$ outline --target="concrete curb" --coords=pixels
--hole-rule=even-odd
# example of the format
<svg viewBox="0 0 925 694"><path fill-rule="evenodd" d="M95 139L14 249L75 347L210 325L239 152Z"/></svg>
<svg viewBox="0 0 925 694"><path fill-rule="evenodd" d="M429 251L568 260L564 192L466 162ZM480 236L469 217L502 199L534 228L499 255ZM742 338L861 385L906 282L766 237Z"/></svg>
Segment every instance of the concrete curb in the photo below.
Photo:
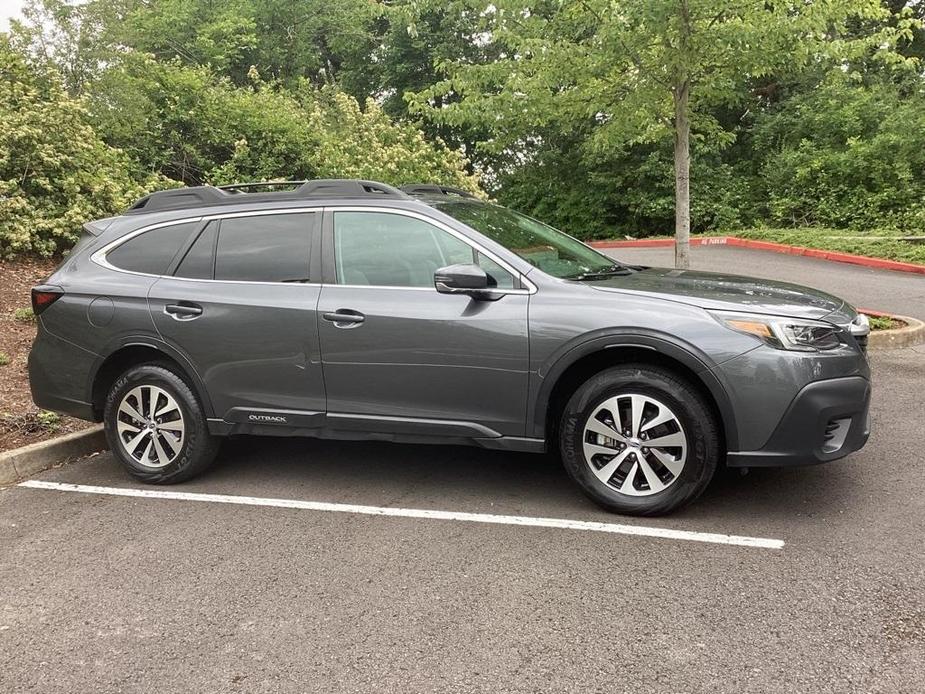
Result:
<svg viewBox="0 0 925 694"><path fill-rule="evenodd" d="M59 463L71 458L76 458L107 449L107 445L102 426L96 426L89 429L71 433L48 440L35 443L13 450L0 453L0 486L13 484L32 475L50 468Z"/></svg>
<svg viewBox="0 0 925 694"><path fill-rule="evenodd" d="M714 237L696 237L691 239L691 246L716 245L726 245L758 250L764 250L794 255L798 255L837 262L853 264L872 268L920 274L925 274L925 265L869 257L840 252L789 245L766 241L747 239L731 236L718 236ZM633 240L591 241L590 245L597 248L647 247L670 247L674 245L674 239L641 239Z"/></svg>
<svg viewBox="0 0 925 694"><path fill-rule="evenodd" d="M868 350L885 350L905 348L917 345L925 342L925 323L915 318L894 314L863 310L861 312L871 315L886 316L897 319L906 323L906 327L887 330L871 331L868 341Z"/></svg>

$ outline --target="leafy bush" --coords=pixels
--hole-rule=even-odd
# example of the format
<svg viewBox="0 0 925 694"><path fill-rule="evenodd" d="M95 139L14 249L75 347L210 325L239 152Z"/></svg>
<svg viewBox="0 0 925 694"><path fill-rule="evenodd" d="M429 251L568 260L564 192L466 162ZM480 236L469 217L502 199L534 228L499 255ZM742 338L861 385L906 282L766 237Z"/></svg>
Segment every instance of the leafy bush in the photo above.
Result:
<svg viewBox="0 0 925 694"><path fill-rule="evenodd" d="M396 184L420 181L440 182L479 191L477 178L466 173L464 157L439 143L429 143L415 126L393 123L371 99L361 108L354 98L333 88L317 90L303 81L294 92L262 80L253 68L249 87L236 87L225 79L217 79L208 69L183 66L176 61L164 63L142 54L129 54L103 76L88 97L94 125L107 142L127 152L138 163L138 170L153 169L166 176L191 184L298 178L367 177Z"/></svg>
<svg viewBox="0 0 925 694"><path fill-rule="evenodd" d="M29 65L23 57L12 50L4 34L0 34L0 133L0 258L28 252L48 256L68 248L77 240L81 224L89 219L110 216L160 182L149 175L142 184L132 178L124 156L102 142L86 122L86 112L79 102L67 96L57 82L56 75Z"/></svg>
<svg viewBox="0 0 925 694"><path fill-rule="evenodd" d="M263 81L252 68L249 87L236 87L228 80L216 78L209 69L182 66L177 62L160 63L146 55L129 52L115 59L79 101L67 95L55 70L32 63L0 33L0 203L0 258L27 253L49 256L67 250L78 238L81 225L89 220L116 214L150 190L187 184L304 178L371 178L395 184L423 181L445 183L479 193L478 177L467 173L465 157L438 142L428 142L413 124L394 124L372 99L363 105L332 87L318 90L303 82L294 92Z"/></svg>
<svg viewBox="0 0 925 694"><path fill-rule="evenodd" d="M36 420L41 427L50 432L56 431L60 427L61 421L61 416L54 412L46 410L42 410L35 415Z"/></svg>
<svg viewBox="0 0 925 694"><path fill-rule="evenodd" d="M888 316L868 316L868 320L870 325L871 330L878 331L892 329L895 327L901 327L898 322Z"/></svg>
<svg viewBox="0 0 925 694"><path fill-rule="evenodd" d="M925 229L925 92L920 84L910 88L888 83L852 84L837 77L816 89L793 96L773 112L757 119L754 131L754 150L765 158L759 169L766 202L764 217L770 224L847 227L855 228L892 227L903 229Z"/></svg>
<svg viewBox="0 0 925 694"><path fill-rule="evenodd" d="M31 322L35 321L35 316L32 307L26 307L24 308L18 308L13 311L13 319L21 322Z"/></svg>

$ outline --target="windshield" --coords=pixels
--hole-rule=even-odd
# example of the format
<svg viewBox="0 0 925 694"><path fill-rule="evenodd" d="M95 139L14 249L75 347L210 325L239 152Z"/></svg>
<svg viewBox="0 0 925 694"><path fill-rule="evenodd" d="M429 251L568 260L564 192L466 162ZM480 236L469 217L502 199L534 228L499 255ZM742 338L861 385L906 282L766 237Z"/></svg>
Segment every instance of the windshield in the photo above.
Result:
<svg viewBox="0 0 925 694"><path fill-rule="evenodd" d="M473 228L503 246L542 271L557 278L581 280L594 279L613 274L621 274L631 271L623 265L553 228L516 212L499 206L473 201L454 201L437 205L440 210Z"/></svg>

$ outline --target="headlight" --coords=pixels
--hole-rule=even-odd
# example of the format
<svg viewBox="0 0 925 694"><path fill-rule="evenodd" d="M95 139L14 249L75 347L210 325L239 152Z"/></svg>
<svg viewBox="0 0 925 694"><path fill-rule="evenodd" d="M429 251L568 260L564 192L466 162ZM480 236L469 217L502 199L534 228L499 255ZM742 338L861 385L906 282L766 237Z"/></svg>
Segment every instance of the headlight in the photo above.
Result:
<svg viewBox="0 0 925 694"><path fill-rule="evenodd" d="M841 329L834 325L820 321L754 314L741 314L722 312L711 312L714 317L729 328L754 335L775 348L798 351L823 351L835 349L842 345Z"/></svg>

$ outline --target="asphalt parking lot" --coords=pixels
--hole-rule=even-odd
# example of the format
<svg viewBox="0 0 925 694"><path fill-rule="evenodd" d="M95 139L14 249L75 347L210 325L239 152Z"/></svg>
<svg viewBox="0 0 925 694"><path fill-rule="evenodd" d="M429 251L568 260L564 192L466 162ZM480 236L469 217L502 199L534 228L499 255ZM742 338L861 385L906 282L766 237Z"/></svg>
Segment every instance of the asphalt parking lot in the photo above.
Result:
<svg viewBox="0 0 925 694"><path fill-rule="evenodd" d="M226 442L218 464L205 475L168 492L246 497L249 505L201 497L153 498L15 486L0 491L0 691L85 692L702 692L925 692L925 456L921 443L925 428L925 347L873 355L875 393L870 444L846 460L816 467L720 475L696 504L665 519L627 519L605 513L583 498L553 458L464 448L241 438ZM107 453L39 475L40 482L138 490ZM925 297L925 277L906 276L866 284L876 294L860 304L914 314L916 292ZM655 529L648 536L602 531L585 523L531 526L453 516L461 513L584 521ZM447 518L369 515L356 507L447 510ZM783 546L742 546L664 531L779 540ZM258 505L268 500L328 502L338 507ZM818 274L801 280L856 299ZM862 291L859 280L836 273L846 290ZM752 269L741 256L732 270L742 274L766 274ZM789 256L760 255L791 270ZM696 252L695 264L724 261ZM648 263L635 251L617 256Z"/></svg>

